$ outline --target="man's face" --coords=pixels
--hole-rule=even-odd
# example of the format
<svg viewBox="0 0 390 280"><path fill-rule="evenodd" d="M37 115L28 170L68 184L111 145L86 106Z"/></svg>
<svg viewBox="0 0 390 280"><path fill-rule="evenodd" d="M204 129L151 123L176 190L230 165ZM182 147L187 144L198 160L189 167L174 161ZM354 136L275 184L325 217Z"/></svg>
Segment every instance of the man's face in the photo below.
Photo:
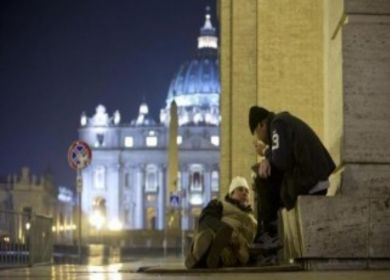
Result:
<svg viewBox="0 0 390 280"><path fill-rule="evenodd" d="M242 186L235 188L233 192L231 194L231 198L232 198L238 201L242 204L244 205L248 205L249 201L249 192L247 188Z"/></svg>
<svg viewBox="0 0 390 280"><path fill-rule="evenodd" d="M254 133L257 139L261 141L266 144L270 144L268 143L267 130L267 126L265 122L266 121L259 122L256 128Z"/></svg>

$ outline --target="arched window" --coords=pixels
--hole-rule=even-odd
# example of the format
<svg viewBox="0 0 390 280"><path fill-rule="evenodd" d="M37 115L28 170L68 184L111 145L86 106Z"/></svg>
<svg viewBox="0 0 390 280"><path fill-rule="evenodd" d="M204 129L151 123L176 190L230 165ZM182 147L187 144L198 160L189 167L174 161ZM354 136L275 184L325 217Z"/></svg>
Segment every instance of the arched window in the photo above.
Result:
<svg viewBox="0 0 390 280"><path fill-rule="evenodd" d="M104 166L97 166L94 171L93 179L94 187L97 189L105 189L105 179L106 175L105 173L106 171Z"/></svg>
<svg viewBox="0 0 390 280"><path fill-rule="evenodd" d="M195 164L190 167L190 189L191 191L200 192L203 190L204 181L203 174L203 168L202 166L198 164Z"/></svg>
<svg viewBox="0 0 390 280"><path fill-rule="evenodd" d="M105 225L106 221L106 200L102 197L96 197L92 202L92 211L90 215L89 220L90 224L96 228L96 229L100 229Z"/></svg>
<svg viewBox="0 0 390 280"><path fill-rule="evenodd" d="M104 146L104 134L102 133L98 133L97 132L96 137L95 147L100 147Z"/></svg>
<svg viewBox="0 0 390 280"><path fill-rule="evenodd" d="M145 186L145 191L148 192L156 192L157 190L157 170L157 166L153 165L149 165L146 167Z"/></svg>
<svg viewBox="0 0 390 280"><path fill-rule="evenodd" d="M211 178L211 191L214 192L218 192L219 190L219 175L218 171L212 171Z"/></svg>

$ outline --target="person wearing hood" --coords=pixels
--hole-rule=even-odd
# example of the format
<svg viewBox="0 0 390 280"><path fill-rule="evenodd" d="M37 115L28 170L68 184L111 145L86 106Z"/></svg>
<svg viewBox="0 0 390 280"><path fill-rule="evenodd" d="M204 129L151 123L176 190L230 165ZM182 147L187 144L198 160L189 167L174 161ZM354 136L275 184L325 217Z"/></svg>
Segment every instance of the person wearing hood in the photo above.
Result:
<svg viewBox="0 0 390 280"><path fill-rule="evenodd" d="M191 248L186 257L185 264L188 269L199 268L211 268L233 266L241 266L247 264L250 258L249 253L249 247L253 242L256 233L257 223L250 204L249 203L249 187L245 178L237 176L230 183L229 191L223 200L215 199L211 200L201 213L197 230L194 236Z"/></svg>

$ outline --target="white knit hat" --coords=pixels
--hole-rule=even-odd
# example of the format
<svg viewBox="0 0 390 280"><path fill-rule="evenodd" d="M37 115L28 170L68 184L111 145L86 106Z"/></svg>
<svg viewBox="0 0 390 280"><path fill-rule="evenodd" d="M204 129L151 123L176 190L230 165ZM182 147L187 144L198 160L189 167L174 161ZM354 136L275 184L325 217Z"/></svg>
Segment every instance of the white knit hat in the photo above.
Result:
<svg viewBox="0 0 390 280"><path fill-rule="evenodd" d="M244 177L236 176L236 177L232 179L229 189L229 193L231 193L238 187L243 187L249 190L249 187L247 181Z"/></svg>

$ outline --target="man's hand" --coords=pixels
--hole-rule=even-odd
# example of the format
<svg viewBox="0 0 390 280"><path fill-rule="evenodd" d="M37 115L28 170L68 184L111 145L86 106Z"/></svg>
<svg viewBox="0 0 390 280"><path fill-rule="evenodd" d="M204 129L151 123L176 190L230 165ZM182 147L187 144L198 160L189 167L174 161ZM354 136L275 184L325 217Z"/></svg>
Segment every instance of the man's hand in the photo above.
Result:
<svg viewBox="0 0 390 280"><path fill-rule="evenodd" d="M269 159L264 159L260 162L258 173L259 171L259 176L262 178L266 178L270 176L271 174L271 166L268 160Z"/></svg>
<svg viewBox="0 0 390 280"><path fill-rule="evenodd" d="M264 157L264 151L266 150L267 146L262 142L256 139L255 141L254 139L254 146L257 154L260 156Z"/></svg>

